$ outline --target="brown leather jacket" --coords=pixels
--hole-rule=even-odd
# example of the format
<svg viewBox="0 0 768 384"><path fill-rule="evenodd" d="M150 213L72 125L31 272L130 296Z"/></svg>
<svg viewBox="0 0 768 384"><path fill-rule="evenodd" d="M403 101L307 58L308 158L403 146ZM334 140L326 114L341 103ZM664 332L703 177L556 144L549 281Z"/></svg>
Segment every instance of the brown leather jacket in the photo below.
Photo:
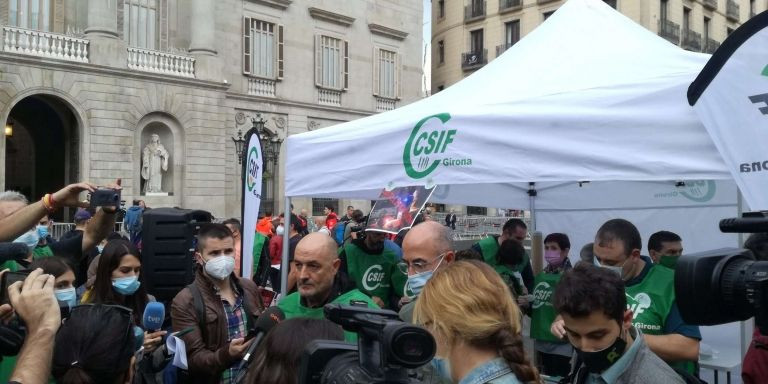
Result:
<svg viewBox="0 0 768 384"><path fill-rule="evenodd" d="M229 346L227 326L227 320L220 297L216 294L212 283L198 268L194 282L201 294L205 308L206 320L207 340L202 340L202 334L200 330L197 312L194 305L194 299L189 289L185 288L176 295L171 305L172 328L175 333L190 328L194 330L181 336L186 346L188 364L190 377L194 383L219 383L221 373L240 359L229 355L228 350ZM238 278L233 274L231 278L236 288L240 294L244 294L245 307L252 311L252 319L256 318L263 310L260 291L252 281Z"/></svg>

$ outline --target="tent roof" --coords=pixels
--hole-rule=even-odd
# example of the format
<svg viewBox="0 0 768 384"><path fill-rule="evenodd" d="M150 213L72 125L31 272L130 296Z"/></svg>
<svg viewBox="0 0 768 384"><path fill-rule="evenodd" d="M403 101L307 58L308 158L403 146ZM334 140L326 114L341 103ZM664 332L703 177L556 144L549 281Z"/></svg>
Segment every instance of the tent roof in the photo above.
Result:
<svg viewBox="0 0 768 384"><path fill-rule="evenodd" d="M726 179L732 178L706 131L686 101L686 90L710 56L683 50L638 25L599 0L569 0L543 24L482 69L440 93L398 109L316 131L291 136L287 139L286 196L307 196L370 197L385 187L425 184L450 185L482 195L498 193L498 188L478 184L508 185L512 183L617 180Z"/></svg>

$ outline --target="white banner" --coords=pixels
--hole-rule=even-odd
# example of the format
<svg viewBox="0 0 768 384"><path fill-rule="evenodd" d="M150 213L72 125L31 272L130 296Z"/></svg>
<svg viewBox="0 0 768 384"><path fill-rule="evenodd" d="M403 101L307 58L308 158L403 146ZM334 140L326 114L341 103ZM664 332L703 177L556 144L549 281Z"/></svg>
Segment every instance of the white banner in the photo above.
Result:
<svg viewBox="0 0 768 384"><path fill-rule="evenodd" d="M246 139L247 145L243 167L242 216L243 220L242 231L241 265L242 277L247 278L251 278L253 274L254 264L254 258L260 256L253 254L254 245L256 236L256 227L261 197L262 187L263 161L259 138L255 130L251 129L246 135Z"/></svg>
<svg viewBox="0 0 768 384"><path fill-rule="evenodd" d="M731 34L715 53L689 88L688 95L689 102L705 126L749 206L753 209L764 210L768 209L768 128L768 27L768 13L764 12L752 18Z"/></svg>

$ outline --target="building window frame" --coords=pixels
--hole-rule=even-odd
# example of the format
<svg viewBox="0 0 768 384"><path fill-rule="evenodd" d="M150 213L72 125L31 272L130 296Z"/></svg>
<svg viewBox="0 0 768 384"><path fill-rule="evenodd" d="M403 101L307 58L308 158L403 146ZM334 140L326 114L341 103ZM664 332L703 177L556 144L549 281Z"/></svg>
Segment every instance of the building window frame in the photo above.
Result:
<svg viewBox="0 0 768 384"><path fill-rule="evenodd" d="M345 39L327 34L315 34L315 85L319 88L344 91L348 89L349 85L349 43Z"/></svg>
<svg viewBox="0 0 768 384"><path fill-rule="evenodd" d="M282 80L284 76L284 25L277 23L246 16L243 22L243 73L248 76L273 80Z"/></svg>
<svg viewBox="0 0 768 384"><path fill-rule="evenodd" d="M54 0L8 0L8 25L19 28L49 32L53 32L54 20Z"/></svg>
<svg viewBox="0 0 768 384"><path fill-rule="evenodd" d="M388 99L399 100L401 95L401 81L402 71L401 56L396 50L379 47L374 47L373 62L373 88L374 86L373 95Z"/></svg>
<svg viewBox="0 0 768 384"><path fill-rule="evenodd" d="M444 64L445 62L445 41L443 40L439 40L437 45L438 53L438 64Z"/></svg>
<svg viewBox="0 0 768 384"><path fill-rule="evenodd" d="M164 0L122 0L122 7L120 7L122 19L122 27L120 31L124 40L132 47L150 50L160 50L161 40L161 14L166 4Z"/></svg>

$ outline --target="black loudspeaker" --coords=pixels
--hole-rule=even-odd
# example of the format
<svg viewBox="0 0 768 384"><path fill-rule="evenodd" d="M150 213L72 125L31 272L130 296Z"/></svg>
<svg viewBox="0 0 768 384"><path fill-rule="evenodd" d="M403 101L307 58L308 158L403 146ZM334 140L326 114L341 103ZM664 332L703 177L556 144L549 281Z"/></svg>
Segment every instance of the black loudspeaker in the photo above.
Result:
<svg viewBox="0 0 768 384"><path fill-rule="evenodd" d="M154 295L157 300L163 302L171 302L176 294L194 280L194 255L196 244L196 235L201 223L210 223L213 217L209 212L198 210L190 210L174 208L157 208L143 211L142 240L142 270L143 280L149 294Z"/></svg>

